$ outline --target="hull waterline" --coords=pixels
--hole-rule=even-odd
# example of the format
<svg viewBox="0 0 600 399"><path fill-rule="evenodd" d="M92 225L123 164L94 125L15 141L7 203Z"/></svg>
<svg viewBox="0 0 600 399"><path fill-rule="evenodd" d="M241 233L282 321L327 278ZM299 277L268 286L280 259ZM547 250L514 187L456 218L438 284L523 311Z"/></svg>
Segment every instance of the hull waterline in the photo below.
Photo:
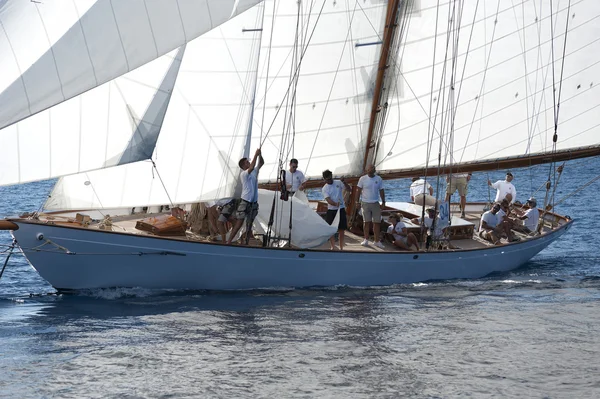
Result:
<svg viewBox="0 0 600 399"><path fill-rule="evenodd" d="M282 287L330 286L334 285L371 286L460 278L479 278L494 272L505 272L521 266L571 228L572 221L549 233L526 241L483 249L433 252L399 252L395 253L341 252L243 247L177 240L64 227L37 223L13 221L20 227L13 234L29 262L42 277L59 290L74 290L117 287L224 290Z"/></svg>

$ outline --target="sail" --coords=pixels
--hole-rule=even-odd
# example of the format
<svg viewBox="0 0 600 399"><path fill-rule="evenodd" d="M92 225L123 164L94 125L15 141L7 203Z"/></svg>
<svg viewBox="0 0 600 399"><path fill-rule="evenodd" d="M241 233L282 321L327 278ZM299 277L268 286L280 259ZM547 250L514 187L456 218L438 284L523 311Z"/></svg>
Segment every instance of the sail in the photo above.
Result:
<svg viewBox="0 0 600 399"><path fill-rule="evenodd" d="M0 158L0 185L6 185L46 179L69 174L109 167L150 158L152 154L170 98L184 51L182 47L114 80L4 129L0 133L0 144L3 154Z"/></svg>
<svg viewBox="0 0 600 399"><path fill-rule="evenodd" d="M307 177L320 178L324 169L331 169L336 175L355 174L361 171L378 62L387 4L383 1L329 1L320 0L308 2L277 2L274 23L268 12L272 7L272 2L266 2L267 15L265 19L264 43L272 38L272 42L261 55L251 149L261 146L266 163L259 177L260 181L276 181L280 160L285 168L290 158L298 158L300 168Z"/></svg>
<svg viewBox="0 0 600 399"><path fill-rule="evenodd" d="M64 177L58 181L46 205L46 209L69 209L116 208L176 203L187 203L231 196L238 181L240 170L237 163L245 152L255 84L261 33L263 6L253 8L187 44L175 84L151 161L142 161L91 172Z"/></svg>
<svg viewBox="0 0 600 399"><path fill-rule="evenodd" d="M557 150L567 150L600 145L600 100L597 77L600 72L600 3L594 0L541 2L537 1L511 2L492 0L473 2L450 2L437 8L434 0L412 1L401 13L399 24L406 26L398 38L397 58L392 61L397 83L389 92L387 111L384 116L384 129L379 135L376 163L379 170L421 170L426 165L437 169L439 153L442 166L452 164L456 169L469 163L471 170L498 158L540 158L539 153L552 153L556 102L560 101Z"/></svg>
<svg viewBox="0 0 600 399"><path fill-rule="evenodd" d="M288 89L296 67L298 79L295 94L295 143L286 155L298 157L307 175L320 176L323 169L329 168L339 173L352 173L358 170L353 160L362 158L380 46L378 38L382 31L386 4L382 2L279 2L265 1L264 6L264 22L260 24L263 7L256 7L189 43L153 158L165 188L159 180L150 161L60 179L47 205L46 209L109 208L193 202L231 196L239 179L238 159L248 154L247 143L251 114L253 119L251 131L251 154L263 139L263 151L266 162L259 175L260 180L275 179L281 142L285 134L283 128L290 106L286 104L291 93ZM299 46L295 46L297 25L299 32ZM251 30L260 26L264 29L262 33ZM260 48L260 62L257 58L259 43Z"/></svg>
<svg viewBox="0 0 600 399"><path fill-rule="evenodd" d="M56 0L42 1L3 0L0 4L0 93L0 129L111 80L130 71L179 47L260 2L262 0L138 0L116 1L104 0L62 1Z"/></svg>

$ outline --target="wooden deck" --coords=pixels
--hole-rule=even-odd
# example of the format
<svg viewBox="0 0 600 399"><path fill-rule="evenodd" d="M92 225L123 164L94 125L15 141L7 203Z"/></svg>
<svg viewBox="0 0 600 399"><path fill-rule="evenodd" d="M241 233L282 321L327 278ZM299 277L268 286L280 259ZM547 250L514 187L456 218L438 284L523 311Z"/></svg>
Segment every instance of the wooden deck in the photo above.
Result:
<svg viewBox="0 0 600 399"><path fill-rule="evenodd" d="M456 239L449 241L451 247L444 250L459 250L480 249L494 245L479 238L477 234L480 219L483 209L483 204L468 204L464 219L456 218L457 225L470 225L475 233L471 238ZM372 244L373 237L371 234L368 246L362 246L363 237L346 230L344 251L363 252L406 252L388 242L384 242L384 248L379 248ZM145 213L123 216L112 217L112 225L110 229L115 232L146 236L155 236L151 233L135 229L137 221L161 214L149 214ZM78 228L93 229L101 229L101 223L94 221L88 225L84 225L75 219L73 213L53 213L46 215L42 215L39 219L50 223ZM166 238L187 241L220 243L220 237L212 237L196 234L188 231L185 236L160 236ZM417 233L416 226L409 224L408 219L420 212L414 204L409 204L399 211L407 218L403 221ZM249 246L262 247L262 240L260 236L250 240ZM458 204L452 204L451 211L455 218L458 213ZM327 242L314 249L329 250L331 245ZM523 240L529 239L526 235L514 232L516 236ZM398 209L389 209L387 213L398 211ZM546 226L543 231L549 231L551 226ZM504 244L508 242L504 238L500 243ZM336 247L339 248L339 241L336 241ZM422 251L426 249L422 243ZM384 231L384 223L381 230Z"/></svg>

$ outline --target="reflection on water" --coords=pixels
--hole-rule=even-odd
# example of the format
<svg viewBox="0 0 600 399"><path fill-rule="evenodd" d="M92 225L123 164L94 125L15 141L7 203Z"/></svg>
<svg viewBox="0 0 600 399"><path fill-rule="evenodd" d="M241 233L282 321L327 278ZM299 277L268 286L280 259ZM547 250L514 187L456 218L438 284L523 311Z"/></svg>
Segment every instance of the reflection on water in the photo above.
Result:
<svg viewBox="0 0 600 399"><path fill-rule="evenodd" d="M596 376L600 342L596 333L599 322L600 279L539 282L513 275L503 280L461 281L450 285L442 283L388 287L380 289L293 290L286 292L253 291L240 293L167 292L129 291L118 298L112 290L100 290L82 295L32 297L17 305L7 301L0 302L1 336L2 342L0 386L7 397L196 397L201 396L246 397L372 397L379 396L450 397L459 395L517 397L585 397L598 388Z"/></svg>

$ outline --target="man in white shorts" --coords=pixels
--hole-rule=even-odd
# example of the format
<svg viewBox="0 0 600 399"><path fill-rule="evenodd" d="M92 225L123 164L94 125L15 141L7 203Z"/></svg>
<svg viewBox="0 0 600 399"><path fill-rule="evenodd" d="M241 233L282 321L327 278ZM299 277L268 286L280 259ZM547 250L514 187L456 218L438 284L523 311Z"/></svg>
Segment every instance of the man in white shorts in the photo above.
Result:
<svg viewBox="0 0 600 399"><path fill-rule="evenodd" d="M374 164L369 164L366 169L367 175L361 176L357 184L358 190L358 196L361 197L361 206L364 224L363 225L364 239L360 245L368 246L368 241L371 225L373 225L374 238L373 245L384 249L384 245L380 242L381 208L385 207L385 195L382 178L375 174L376 170ZM381 198L381 206L379 203L379 198Z"/></svg>
<svg viewBox="0 0 600 399"><path fill-rule="evenodd" d="M465 218L466 197L468 190L468 183L471 178L471 173L459 173L457 174L453 174L446 177L447 184L445 201L448 202L450 201L452 195L458 190L460 198L461 218Z"/></svg>
<svg viewBox="0 0 600 399"><path fill-rule="evenodd" d="M412 183L410 187L410 193L411 199L416 205L420 205L435 206L437 202L433 196L433 187L427 182L423 179L419 177L412 178Z"/></svg>

